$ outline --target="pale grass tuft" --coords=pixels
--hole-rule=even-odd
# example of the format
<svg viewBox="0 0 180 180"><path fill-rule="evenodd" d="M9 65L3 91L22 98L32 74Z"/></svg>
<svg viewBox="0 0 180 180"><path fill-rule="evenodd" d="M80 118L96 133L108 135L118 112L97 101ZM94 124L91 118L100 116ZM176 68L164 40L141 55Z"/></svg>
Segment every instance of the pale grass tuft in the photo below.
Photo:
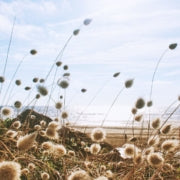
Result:
<svg viewBox="0 0 180 180"><path fill-rule="evenodd" d="M132 137L128 140L131 142L136 142L138 139L139 138L133 137Z"/></svg>
<svg viewBox="0 0 180 180"><path fill-rule="evenodd" d="M12 127L16 128L14 129L19 129L21 126L21 122L19 121L15 121L14 123L13 121Z"/></svg>
<svg viewBox="0 0 180 180"><path fill-rule="evenodd" d="M17 132L12 130L8 130L6 133L7 136L11 138L15 138L16 137L18 133Z"/></svg>
<svg viewBox="0 0 180 180"><path fill-rule="evenodd" d="M150 147L146 149L143 151L143 153L146 157L147 156L151 153L155 152L154 151L154 147Z"/></svg>
<svg viewBox="0 0 180 180"><path fill-rule="evenodd" d="M61 127L58 126L60 126L58 122L57 121L53 121L48 124L48 128L52 128L56 130L57 130Z"/></svg>
<svg viewBox="0 0 180 180"><path fill-rule="evenodd" d="M41 176L42 180L48 180L50 177L48 173L44 172L40 174L42 175Z"/></svg>
<svg viewBox="0 0 180 180"><path fill-rule="evenodd" d="M134 80L135 79L128 79L130 80L126 80L125 83L125 87L128 88L132 87Z"/></svg>
<svg viewBox="0 0 180 180"><path fill-rule="evenodd" d="M163 150L169 152L173 152L179 145L179 141L177 140L165 140L162 144L161 146Z"/></svg>
<svg viewBox="0 0 180 180"><path fill-rule="evenodd" d="M158 145L160 140L159 137L160 136L151 136L148 140L148 145L150 146L154 146Z"/></svg>
<svg viewBox="0 0 180 180"><path fill-rule="evenodd" d="M89 147L85 147L84 150L86 152L90 152L90 148Z"/></svg>
<svg viewBox="0 0 180 180"><path fill-rule="evenodd" d="M96 180L108 180L108 178L104 176L101 176L95 179Z"/></svg>
<svg viewBox="0 0 180 180"><path fill-rule="evenodd" d="M151 100L147 102L147 107L151 107L153 104L153 102Z"/></svg>
<svg viewBox="0 0 180 180"><path fill-rule="evenodd" d="M0 112L3 119L10 118L13 116L14 112L12 108L10 107L2 107Z"/></svg>
<svg viewBox="0 0 180 180"><path fill-rule="evenodd" d="M82 170L77 170L79 171L72 172L70 176L69 175L68 180L92 180L92 179L88 174L86 171Z"/></svg>
<svg viewBox="0 0 180 180"><path fill-rule="evenodd" d="M92 168L93 166L93 164L92 163L88 161L84 161L84 164L86 168Z"/></svg>
<svg viewBox="0 0 180 180"><path fill-rule="evenodd" d="M20 180L21 172L21 168L20 164L12 161L2 161L4 162L0 162L0 179L3 180Z"/></svg>
<svg viewBox="0 0 180 180"><path fill-rule="evenodd" d="M52 150L54 146L54 144L52 142L48 141L47 142L43 142L42 145L41 145L44 150Z"/></svg>
<svg viewBox="0 0 180 180"><path fill-rule="evenodd" d="M0 83L4 83L5 79L3 76L0 76Z"/></svg>
<svg viewBox="0 0 180 180"><path fill-rule="evenodd" d="M15 101L14 106L15 108L20 109L22 105L23 104L19 101Z"/></svg>
<svg viewBox="0 0 180 180"><path fill-rule="evenodd" d="M105 173L105 175L109 178L113 178L113 174L114 175L111 170L107 170Z"/></svg>
<svg viewBox="0 0 180 180"><path fill-rule="evenodd" d="M158 118L152 121L152 126L154 129L158 129L160 125L160 119Z"/></svg>
<svg viewBox="0 0 180 180"><path fill-rule="evenodd" d="M136 108L133 108L132 107L131 112L134 116L137 112L137 109Z"/></svg>
<svg viewBox="0 0 180 180"><path fill-rule="evenodd" d="M46 135L46 131L42 130L40 132L39 130L39 135L43 137L47 136Z"/></svg>
<svg viewBox="0 0 180 180"><path fill-rule="evenodd" d="M62 103L60 102L56 102L55 107L57 109L61 109L62 107Z"/></svg>
<svg viewBox="0 0 180 180"><path fill-rule="evenodd" d="M54 145L53 152L53 153L55 157L60 157L64 156L67 152L66 148L62 145Z"/></svg>
<svg viewBox="0 0 180 180"><path fill-rule="evenodd" d="M49 126L46 130L46 136L50 139L58 139L59 137L59 136L55 128L51 128Z"/></svg>
<svg viewBox="0 0 180 180"><path fill-rule="evenodd" d="M136 115L134 118L135 121L140 122L142 120L143 114L138 114L140 115Z"/></svg>
<svg viewBox="0 0 180 180"><path fill-rule="evenodd" d="M64 111L64 113L63 111L61 115L62 119L67 119L68 117L68 113Z"/></svg>
<svg viewBox="0 0 180 180"><path fill-rule="evenodd" d="M46 121L42 120L41 119L40 124L43 128L44 127L46 126Z"/></svg>
<svg viewBox="0 0 180 180"><path fill-rule="evenodd" d="M35 115L31 115L30 117L33 121L34 119L35 121L36 117Z"/></svg>
<svg viewBox="0 0 180 180"><path fill-rule="evenodd" d="M159 153L153 153L149 154L147 158L148 162L152 167L156 167L157 168L162 166L164 161L164 160L161 154Z"/></svg>
<svg viewBox="0 0 180 180"><path fill-rule="evenodd" d="M63 89L64 89L68 88L69 84L67 80L61 80L63 81L58 81L58 86L59 86Z"/></svg>
<svg viewBox="0 0 180 180"><path fill-rule="evenodd" d="M105 171L106 170L106 166L105 165L101 165L100 167L100 171Z"/></svg>
<svg viewBox="0 0 180 180"><path fill-rule="evenodd" d="M145 106L145 102L143 98L139 98L139 100L138 98L135 104L135 106L137 109L141 109Z"/></svg>
<svg viewBox="0 0 180 180"><path fill-rule="evenodd" d="M75 152L71 150L69 150L68 153L69 156L75 156Z"/></svg>
<svg viewBox="0 0 180 180"><path fill-rule="evenodd" d="M21 80L16 80L15 83L18 87L19 86L21 85Z"/></svg>
<svg viewBox="0 0 180 180"><path fill-rule="evenodd" d="M90 146L90 150L91 154L98 154L100 152L101 148L102 147L98 144L95 143Z"/></svg>
<svg viewBox="0 0 180 180"><path fill-rule="evenodd" d="M41 126L40 125L36 125L35 124L34 129L38 131L41 130Z"/></svg>
<svg viewBox="0 0 180 180"><path fill-rule="evenodd" d="M150 180L164 180L164 179L161 175L160 173L154 173L154 174L151 178Z"/></svg>
<svg viewBox="0 0 180 180"><path fill-rule="evenodd" d="M129 157L133 157L137 154L138 150L138 149L135 145L131 144L125 144L124 146L124 150L125 156Z"/></svg>
<svg viewBox="0 0 180 180"><path fill-rule="evenodd" d="M21 170L21 174L26 175L28 175L30 172L28 168L25 168Z"/></svg>
<svg viewBox="0 0 180 180"><path fill-rule="evenodd" d="M25 136L19 138L17 142L17 148L20 150L26 151L30 149L33 145L37 136L37 135L36 131L35 133L25 135Z"/></svg>
<svg viewBox="0 0 180 180"><path fill-rule="evenodd" d="M143 157L141 153L137 154L139 155L135 155L133 160L136 165L139 165L143 163Z"/></svg>
<svg viewBox="0 0 180 180"><path fill-rule="evenodd" d="M46 150L42 152L43 156L48 156L50 153L50 151Z"/></svg>
<svg viewBox="0 0 180 180"><path fill-rule="evenodd" d="M80 142L81 146L85 146L87 144L83 141Z"/></svg>
<svg viewBox="0 0 180 180"><path fill-rule="evenodd" d="M38 85L37 87L38 91L42 96L46 96L48 93L48 91L46 87L41 85Z"/></svg>
<svg viewBox="0 0 180 180"><path fill-rule="evenodd" d="M161 171L165 173L170 172L174 169L172 165L168 163L164 163L162 167L161 166Z"/></svg>
<svg viewBox="0 0 180 180"><path fill-rule="evenodd" d="M106 131L105 133L104 129L100 128L96 128L92 130L91 135L91 139L96 142L101 142L105 140L106 136Z"/></svg>
<svg viewBox="0 0 180 180"><path fill-rule="evenodd" d="M163 128L162 126L161 132L162 134L166 134L170 133L171 129L171 124L169 124L165 125Z"/></svg>
<svg viewBox="0 0 180 180"><path fill-rule="evenodd" d="M34 171L35 167L36 166L32 163L30 163L28 164L28 168L30 171Z"/></svg>

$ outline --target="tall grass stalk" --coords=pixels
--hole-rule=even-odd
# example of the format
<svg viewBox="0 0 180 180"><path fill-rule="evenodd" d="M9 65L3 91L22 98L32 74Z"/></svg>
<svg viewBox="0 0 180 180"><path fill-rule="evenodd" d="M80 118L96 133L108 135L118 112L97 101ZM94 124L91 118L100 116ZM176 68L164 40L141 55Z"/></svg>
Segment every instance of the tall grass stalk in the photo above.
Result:
<svg viewBox="0 0 180 180"><path fill-rule="evenodd" d="M153 85L155 76L158 68L161 61L167 52L168 50L167 48L162 54L157 63L154 71L153 74L151 81L151 85L150 89L149 100L153 100L152 99Z"/></svg>
<svg viewBox="0 0 180 180"><path fill-rule="evenodd" d="M178 102L178 100L174 100L165 110L161 116L162 117L164 117L168 111L169 109L170 111L170 108Z"/></svg>
<svg viewBox="0 0 180 180"><path fill-rule="evenodd" d="M12 83L20 67L24 60L28 55L27 53L22 59L17 66L15 71L11 78L11 79L6 90L6 92L3 98L2 104L4 104L4 102L6 99L8 93L10 94L8 96L10 97L12 93L12 91L9 91ZM7 103L6 104L7 106Z"/></svg>
<svg viewBox="0 0 180 180"><path fill-rule="evenodd" d="M152 101L152 98L153 86L155 75L159 66L160 63L163 58L169 49L172 50L174 50L177 46L177 45L175 42L174 44L170 44L168 48L163 52L159 59L157 63L154 71L153 74L152 78L151 83L150 91L149 100ZM150 113L151 113L149 108L149 114L148 129L148 136L149 138L150 124Z"/></svg>
<svg viewBox="0 0 180 180"><path fill-rule="evenodd" d="M105 81L105 83L100 87L92 98L82 111L80 112L79 116L78 116L73 124L73 126L75 126L80 118L83 114L93 102L100 93L112 79L111 77L109 80ZM116 73L112 76L115 78L118 77L120 73Z"/></svg>
<svg viewBox="0 0 180 180"><path fill-rule="evenodd" d="M58 54L53 63L51 67L50 68L50 69L47 74L45 78L45 82L47 80L54 67L57 60L61 60L64 52L65 50L65 49L69 43L73 36L73 33L68 39L63 47Z"/></svg>
<svg viewBox="0 0 180 180"><path fill-rule="evenodd" d="M105 121L111 110L113 106L117 100L119 96L123 91L125 88L124 86L118 93L113 101L111 105L107 111L101 124L101 127L103 127Z"/></svg>
<svg viewBox="0 0 180 180"><path fill-rule="evenodd" d="M7 53L5 61L5 64L3 70L3 78L5 75L6 69L9 55L11 45L12 41L13 34L16 20L16 17L14 17L14 19L11 31L10 38L8 46ZM3 84L2 82L0 90L0 94L1 94L3 87L4 82Z"/></svg>
<svg viewBox="0 0 180 180"><path fill-rule="evenodd" d="M156 131L156 134L155 132L153 137L155 138L155 137L160 131L163 127L168 121L172 116L180 107L180 102L169 115L166 119L161 125L159 129Z"/></svg>
<svg viewBox="0 0 180 180"><path fill-rule="evenodd" d="M168 51L168 47L162 54L159 59L156 65L152 76L151 83L150 92L149 97L149 101L152 101L152 97L153 87L154 79L158 68L161 61L167 52ZM146 138L149 138L150 134L150 121L151 117L150 116L151 112L149 107L149 113L148 128L148 137Z"/></svg>
<svg viewBox="0 0 180 180"><path fill-rule="evenodd" d="M46 115L48 110L51 98L52 95L54 90L55 90L54 86L55 80L57 73L58 67L57 65L53 79L53 82L52 83L50 92L49 97L44 110L44 114Z"/></svg>

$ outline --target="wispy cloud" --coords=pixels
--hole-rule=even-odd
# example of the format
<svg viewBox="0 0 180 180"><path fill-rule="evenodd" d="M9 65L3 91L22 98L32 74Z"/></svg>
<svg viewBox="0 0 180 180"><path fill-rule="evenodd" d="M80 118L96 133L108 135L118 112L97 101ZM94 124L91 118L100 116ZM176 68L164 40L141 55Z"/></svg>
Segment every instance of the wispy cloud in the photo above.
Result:
<svg viewBox="0 0 180 180"><path fill-rule="evenodd" d="M148 82L151 80L153 71L158 60L165 49L167 49L169 44L175 42L180 43L179 22L180 16L178 0L173 1L153 0L149 1L139 0L112 0L111 2L108 0L65 0L61 1L55 0L25 1L18 0L14 1L0 1L0 33L2 33L0 46L3 52L0 57L4 59L14 16L18 17L17 18L10 55L11 61L8 65L13 67L13 63L18 62L21 57L32 48L36 48L39 54L35 57L28 57L23 66L26 72L30 71L36 74L45 73L44 71L48 69L74 29L79 28L85 18L93 18L91 26L81 28L80 34L72 39L65 51L62 61L70 66L70 70L73 75L72 80L72 89L86 84L88 89L96 89L99 82L105 81L114 71L122 71L122 79L117 82L123 83L127 77L132 77L136 79L137 85L135 85L137 92L134 92L133 96L139 96L140 94L147 95L149 91L149 86ZM180 63L179 59L180 55L179 47L173 51L169 51L165 56L158 69L155 84L155 91L162 100L166 93L163 88L171 86L171 93L174 87L172 77L179 75L179 71ZM36 72L33 71L34 67L31 65L36 63ZM98 102L104 102L102 96ZM107 97L109 88L104 93ZM29 79L28 72L24 78ZM127 103L123 98L122 103ZM118 86L114 85L116 91ZM129 98L128 102L132 101Z"/></svg>

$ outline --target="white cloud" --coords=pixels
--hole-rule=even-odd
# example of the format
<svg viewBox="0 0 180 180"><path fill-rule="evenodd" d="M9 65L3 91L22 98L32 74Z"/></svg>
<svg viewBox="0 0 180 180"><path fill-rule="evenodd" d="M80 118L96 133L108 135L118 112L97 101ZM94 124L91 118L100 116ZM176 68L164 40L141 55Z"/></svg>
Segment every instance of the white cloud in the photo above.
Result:
<svg viewBox="0 0 180 180"><path fill-rule="evenodd" d="M0 14L0 23L1 21L0 26L0 32L3 33L7 33L7 29L8 31L11 27L12 26L10 21L9 20L6 16Z"/></svg>
<svg viewBox="0 0 180 180"><path fill-rule="evenodd" d="M22 18L21 16L25 15L28 12L38 13L40 14L49 15L53 14L57 12L57 6L51 1L32 1L24 0L26 1L17 0L15 1L9 2L1 1L0 4L0 12L9 16L19 16L17 17ZM31 14L32 16L34 15L32 14Z"/></svg>
<svg viewBox="0 0 180 180"><path fill-rule="evenodd" d="M26 1L17 0L8 2L0 1L0 31L3 35L2 37L3 41L0 45L3 50L5 49L5 44L8 44L9 36L12 26L14 16L17 16L10 57L13 61L20 58L22 53L26 52L33 48L38 49L38 55L34 57L28 57L28 61L23 64L26 70L35 73L31 64L36 62L36 71L45 75L44 71L48 69L74 29L79 27L85 18L93 18L92 23L88 27L83 26L78 36L72 38L64 53L62 61L70 65L70 70L73 75L72 87L78 88L80 86L87 85L89 89L97 88L97 83L106 79L115 71L121 71L123 80L133 76L137 81L138 85L144 84L141 89L135 86L138 90L133 95L141 94L146 95L150 84L144 83L151 80L152 74L156 64L163 51L167 48L169 44L175 42L180 43L179 31L180 25L179 21L180 17L180 12L173 2L170 2L171 6L169 6L161 0L153 0L149 1L139 0L130 0L126 1L120 0L101 0L97 1L93 0L78 0L72 1L68 0L58 1ZM158 74L157 81L154 82L154 87L157 93L157 97L161 97L163 87L172 85L174 81L167 79L170 77L179 75L178 67L180 67L179 55L180 57L179 46L176 50L168 52L163 59L158 70ZM107 89L104 96L109 96ZM157 87L162 90L157 92ZM171 71L176 67L176 71ZM26 74L26 79L30 75ZM123 99L122 103L127 102ZM174 91L172 87L170 92Z"/></svg>

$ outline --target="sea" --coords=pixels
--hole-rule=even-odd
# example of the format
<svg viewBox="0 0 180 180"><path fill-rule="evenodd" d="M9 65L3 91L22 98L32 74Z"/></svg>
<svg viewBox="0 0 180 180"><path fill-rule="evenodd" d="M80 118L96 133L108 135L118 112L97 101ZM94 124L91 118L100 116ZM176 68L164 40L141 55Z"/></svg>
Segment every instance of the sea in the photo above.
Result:
<svg viewBox="0 0 180 180"><path fill-rule="evenodd" d="M134 119L132 113L127 110L124 114L116 109L106 117L106 112L101 112L97 109L93 111L89 110L90 111L83 112L82 109L76 109L67 110L68 115L69 115L67 120L65 121L67 122L74 125L74 124L80 126L101 126L104 120L103 127L132 127L132 123ZM150 112L146 111L142 111L143 117L141 121L142 122L142 120L145 125L148 124L148 120L153 120L159 117L162 123L168 119L168 121L166 121L176 127L180 127L180 109L179 109L172 114L172 113L175 108L171 107L165 114L164 111L165 108L159 109L155 111ZM47 111L46 115L53 119L54 118L58 117L60 119L61 112L58 112L54 107L50 106ZM34 110L40 113L44 113L46 107L42 106L36 106L38 107L34 107ZM134 121L134 127L138 127L142 124L139 122ZM27 107L30 108L32 107Z"/></svg>

